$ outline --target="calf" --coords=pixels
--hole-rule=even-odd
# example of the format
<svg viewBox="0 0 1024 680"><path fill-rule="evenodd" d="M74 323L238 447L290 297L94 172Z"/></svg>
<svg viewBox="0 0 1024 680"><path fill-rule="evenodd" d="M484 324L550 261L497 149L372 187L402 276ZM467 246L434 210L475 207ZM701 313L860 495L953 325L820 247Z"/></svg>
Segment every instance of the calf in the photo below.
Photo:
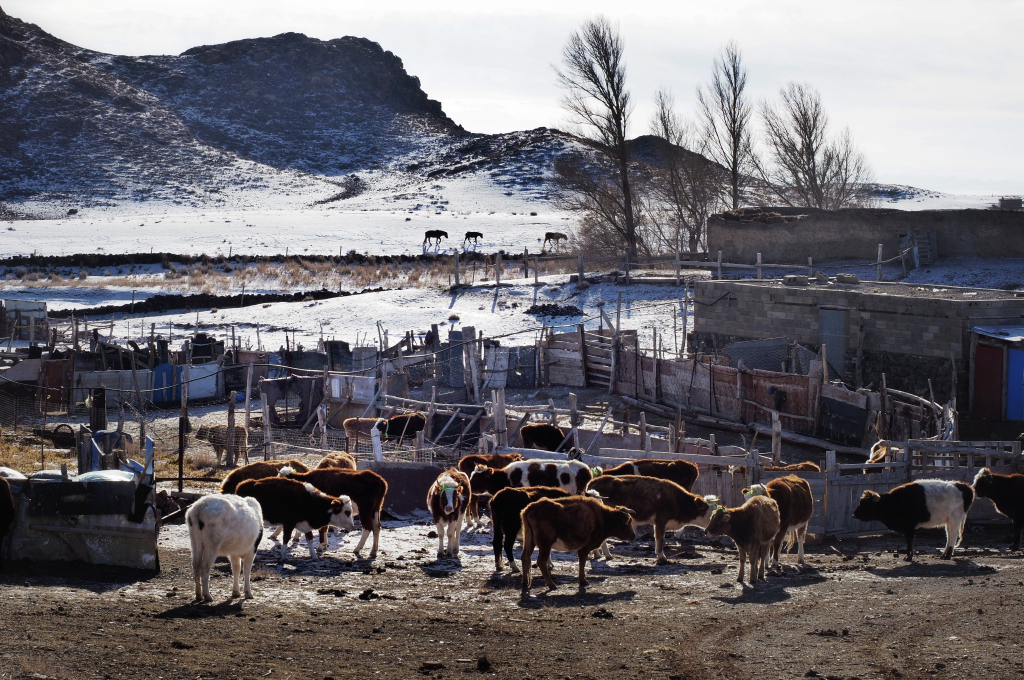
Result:
<svg viewBox="0 0 1024 680"><path fill-rule="evenodd" d="M545 423L532 423L520 427L520 432L523 448L536 449L555 452L560 451L565 451L569 445L568 441L563 445L568 433L553 424Z"/></svg>
<svg viewBox="0 0 1024 680"><path fill-rule="evenodd" d="M432 514L438 537L438 560L445 556L458 557L461 528L470 495L470 479L464 474L454 467L441 474L430 488L427 495L427 506ZM444 541L446 533L448 537L448 546L446 551Z"/></svg>
<svg viewBox="0 0 1024 680"><path fill-rule="evenodd" d="M217 465L220 465L221 459L227 450L229 442L228 425L201 425L195 435L196 440L210 442L217 456ZM232 443L238 459L244 458L248 464L248 434L245 427L236 425L233 431Z"/></svg>
<svg viewBox="0 0 1024 680"><path fill-rule="evenodd" d="M491 468L501 469L510 464L524 459L520 453L510 453L508 454L473 454L465 456L458 461L458 470L471 477L478 464ZM483 524L480 517L478 507L478 497L482 498L490 494L479 491L471 487L472 492L467 511L467 516L474 527L480 528Z"/></svg>
<svg viewBox="0 0 1024 680"><path fill-rule="evenodd" d="M263 532L263 517L260 504L255 498L242 498L235 495L211 494L198 499L185 513L191 546L193 575L195 586L195 600L210 602L209 574L217 556L228 556L233 578L232 598L239 598L239 571L243 575L245 599L252 599L250 580L251 569Z"/></svg>
<svg viewBox="0 0 1024 680"><path fill-rule="evenodd" d="M388 419L385 432L388 437L397 437L399 446L406 437L414 438L417 433L423 431L426 425L426 418L424 414L420 413L414 413L394 416Z"/></svg>
<svg viewBox="0 0 1024 680"><path fill-rule="evenodd" d="M316 467L317 470L327 468L356 470L356 463L354 457L348 453L340 452L326 454Z"/></svg>
<svg viewBox="0 0 1024 680"><path fill-rule="evenodd" d="M757 484L743 491L745 497L749 498L758 495L767 496L776 501L779 509L780 525L772 545L772 566L777 568L781 567L779 559L783 540L789 538L789 547L795 542L798 546L798 564L804 564L804 545L808 524L813 512L813 496L808 482L794 474L769 481L767 485Z"/></svg>
<svg viewBox="0 0 1024 680"><path fill-rule="evenodd" d="M820 466L814 462L808 461L798 463L783 465L773 465L765 466L764 470L771 471L794 471L817 472L821 472Z"/></svg>
<svg viewBox="0 0 1024 680"><path fill-rule="evenodd" d="M349 418L343 421L343 425L346 435L346 450L347 452L351 444L358 445L361 435L364 442L369 442L371 438L370 433L372 429L378 430L383 438L387 430L387 421L381 418Z"/></svg>
<svg viewBox="0 0 1024 680"><path fill-rule="evenodd" d="M578 578L581 589L589 584L585 576L585 561L590 552L597 549L607 539L612 537L630 541L635 539L631 512L625 508L607 506L600 501L588 496L572 496L556 500L541 498L529 504L522 512L524 543L522 555L522 589L527 590L532 586L531 561L534 546L538 549L538 563L549 590L556 587L551 575L551 565L550 554L552 550L576 552L579 560Z"/></svg>
<svg viewBox="0 0 1024 680"><path fill-rule="evenodd" d="M259 479L277 476L280 469L287 466L304 472L308 471L308 467L296 460L273 460L256 462L237 468L227 475L220 488L220 493L225 494L235 493L237 487L242 481L253 479Z"/></svg>
<svg viewBox="0 0 1024 680"><path fill-rule="evenodd" d="M316 559L317 555L313 545L313 529L329 525L345 530L354 529L352 503L348 497L337 498L323 493L309 483L303 483L280 477L242 481L235 491L239 496L255 498L263 510L263 521L268 525L282 525L286 539L295 528L305 534L311 559ZM288 541L281 542L281 560L287 555Z"/></svg>
<svg viewBox="0 0 1024 680"><path fill-rule="evenodd" d="M975 490L966 483L932 479L912 482L897 487L883 494L868 490L864 492L853 515L856 519L864 522L877 521L885 525L888 529L903 533L907 541L907 561L912 561L914 535L916 528L932 528L945 525L947 540L942 559L951 559L954 547L960 544L967 514L974 500Z"/></svg>
<svg viewBox="0 0 1024 680"><path fill-rule="evenodd" d="M614 476L627 475L640 475L672 481L687 490L691 490L700 473L697 465L691 462L683 460L676 460L640 459L603 470L601 475L610 475Z"/></svg>
<svg viewBox="0 0 1024 680"><path fill-rule="evenodd" d="M602 475L590 482L589 489L597 492L606 503L625 507L633 511L634 525L653 524L655 529L655 544L658 564L664 564L668 561L664 553L665 531L680 529L704 515L708 509L708 504L703 498L692 493L672 481L637 475L608 476ZM606 559L610 559L610 553L604 544L602 548Z"/></svg>
<svg viewBox="0 0 1024 680"><path fill-rule="evenodd" d="M542 459L531 459L512 463L500 470L484 466L477 466L471 477L472 487L475 493L488 493L493 495L503 488L510 487L550 486L561 488L571 494L582 493L593 478L593 471L585 463L578 461L569 461L561 462Z"/></svg>
<svg viewBox="0 0 1024 680"><path fill-rule="evenodd" d="M754 496L745 502L742 506L734 508L720 508L713 513L705 532L711 536L729 536L737 546L739 557L739 573L737 581L743 583L745 562L749 558L751 571L750 578L751 586L757 580L765 580L765 565L774 539L780 528L780 515L777 503L767 496Z"/></svg>
<svg viewBox="0 0 1024 680"><path fill-rule="evenodd" d="M490 504L492 523L492 542L494 553L496 571L502 571L502 548L506 554L513 573L518 573L519 569L513 555L514 542L522 529L521 513L530 503L541 498L557 499L571 496L565 491L556 487L508 488L501 490L491 498Z"/></svg>
<svg viewBox="0 0 1024 680"><path fill-rule="evenodd" d="M2 558L2 548L4 539L15 518L15 510L13 496L8 481L4 476L0 476L0 558ZM0 559L0 569L2 569L2 559Z"/></svg>
<svg viewBox="0 0 1024 680"><path fill-rule="evenodd" d="M369 557L375 558L378 550L382 508L388 489L388 484L382 476L370 470L352 470L333 468L325 468L302 473L293 471L288 468L282 468L279 475L304 483L309 483L321 491L331 496L345 496L351 500L354 513L358 513L362 531L360 539L354 550L355 556L361 559L360 553L372 531L373 541ZM320 549L325 550L327 545L327 530L324 526L320 531Z"/></svg>
<svg viewBox="0 0 1024 680"><path fill-rule="evenodd" d="M1011 536L1011 550L1020 550L1022 532L1024 528L1024 474L1004 474L992 473L990 469L984 468L977 473L973 485L976 496L990 499L994 504L998 512L1014 521ZM2 520L0 520L0 529L2 529Z"/></svg>

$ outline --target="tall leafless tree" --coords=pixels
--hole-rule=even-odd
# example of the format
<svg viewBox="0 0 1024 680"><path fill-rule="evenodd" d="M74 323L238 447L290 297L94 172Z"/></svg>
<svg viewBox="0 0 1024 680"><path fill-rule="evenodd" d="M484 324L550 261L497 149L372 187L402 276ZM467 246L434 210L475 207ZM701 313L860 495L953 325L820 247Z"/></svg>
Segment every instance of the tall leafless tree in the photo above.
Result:
<svg viewBox="0 0 1024 680"><path fill-rule="evenodd" d="M706 138L706 155L728 171L728 202L732 209L737 209L743 200L744 188L754 174L750 128L753 108L745 93L747 74L742 62L740 50L733 41L724 47L714 63L711 83L705 88L697 87L698 113Z"/></svg>
<svg viewBox="0 0 1024 680"><path fill-rule="evenodd" d="M871 181L871 171L865 157L855 146L847 128L830 139L827 116L822 107L819 92L809 85L791 83L781 89L781 103L776 107L766 102L761 106L767 162L758 161L758 172L769 193L787 205L834 210L863 203L865 199L865 185Z"/></svg>
<svg viewBox="0 0 1024 680"><path fill-rule="evenodd" d="M599 173L589 181L579 173L584 171L577 163L574 171L566 162L556 166L556 174L570 173L560 184L560 195L567 199L568 206L584 213L591 227L607 229L618 236L630 255L636 255L638 248L638 220L627 137L632 101L625 85L625 65L623 61L623 43L618 31L605 17L600 16L582 25L569 39L563 50L562 66L556 69L558 83L566 92L560 103L578 127L577 133L596 149L596 167L589 168Z"/></svg>
<svg viewBox="0 0 1024 680"><path fill-rule="evenodd" d="M706 246L706 228L708 217L722 208L722 198L728 185L729 173L710 159L713 140L676 114L672 94L667 91L659 91L655 97L656 110L651 126L653 134L662 140L659 149L661 161L652 181L651 200L648 204L649 230L656 233L662 243L673 250L695 252Z"/></svg>

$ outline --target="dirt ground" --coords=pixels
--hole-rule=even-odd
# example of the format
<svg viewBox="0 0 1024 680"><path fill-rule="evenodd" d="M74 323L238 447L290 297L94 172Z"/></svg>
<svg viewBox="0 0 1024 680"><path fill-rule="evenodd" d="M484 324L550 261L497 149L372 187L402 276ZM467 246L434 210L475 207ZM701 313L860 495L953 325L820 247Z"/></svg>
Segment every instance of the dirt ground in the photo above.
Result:
<svg viewBox="0 0 1024 680"><path fill-rule="evenodd" d="M193 604L190 560L183 526L166 526L161 535L161 572L156 575L90 566L9 564L0 577L0 678L368 678L372 677L629 678L1003 678L1024 676L1020 629L1024 566L1020 553L1005 552L1006 527L973 528L951 562L938 560L942 531L919 531L917 563L904 563L895 536L811 545L805 569L797 569L794 554L785 559L784 572L753 588L736 584L736 553L728 539L708 539L694 529L670 546L671 565L655 566L651 539L615 545L611 563L597 562L585 593L577 590L573 555L560 555L554 567L558 588L550 593L539 580L525 597L511 572L495 573L489 534L465 534L460 559L436 560L436 542L427 523L386 523L377 560L355 561L350 550L355 536L334 537L326 557L313 561L303 545L293 545L284 564L266 538L257 557L253 601L230 600L230 572L226 563L217 563L211 583L215 604Z"/></svg>

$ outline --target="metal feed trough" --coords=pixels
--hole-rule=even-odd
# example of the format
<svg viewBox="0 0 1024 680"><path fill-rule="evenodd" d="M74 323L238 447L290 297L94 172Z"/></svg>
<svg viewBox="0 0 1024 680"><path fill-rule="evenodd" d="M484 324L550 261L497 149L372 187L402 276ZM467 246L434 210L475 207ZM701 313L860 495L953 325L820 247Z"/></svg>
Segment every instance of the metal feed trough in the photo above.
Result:
<svg viewBox="0 0 1024 680"><path fill-rule="evenodd" d="M159 571L157 544L159 529L154 505L153 460L153 440L146 437L146 464L103 451L87 427L79 432L79 475L69 475L66 470L44 470L24 479L10 479L17 514L3 557L12 560L83 562L98 565L111 565Z"/></svg>

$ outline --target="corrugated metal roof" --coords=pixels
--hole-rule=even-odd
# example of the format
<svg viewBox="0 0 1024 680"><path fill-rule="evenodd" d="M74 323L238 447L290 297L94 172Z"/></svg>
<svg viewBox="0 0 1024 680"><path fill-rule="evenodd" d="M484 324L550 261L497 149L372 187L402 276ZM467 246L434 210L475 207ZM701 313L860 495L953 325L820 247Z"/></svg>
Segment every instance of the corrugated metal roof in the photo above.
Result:
<svg viewBox="0 0 1024 680"><path fill-rule="evenodd" d="M1024 342L1024 326L972 326L971 331L978 334L1010 342Z"/></svg>

